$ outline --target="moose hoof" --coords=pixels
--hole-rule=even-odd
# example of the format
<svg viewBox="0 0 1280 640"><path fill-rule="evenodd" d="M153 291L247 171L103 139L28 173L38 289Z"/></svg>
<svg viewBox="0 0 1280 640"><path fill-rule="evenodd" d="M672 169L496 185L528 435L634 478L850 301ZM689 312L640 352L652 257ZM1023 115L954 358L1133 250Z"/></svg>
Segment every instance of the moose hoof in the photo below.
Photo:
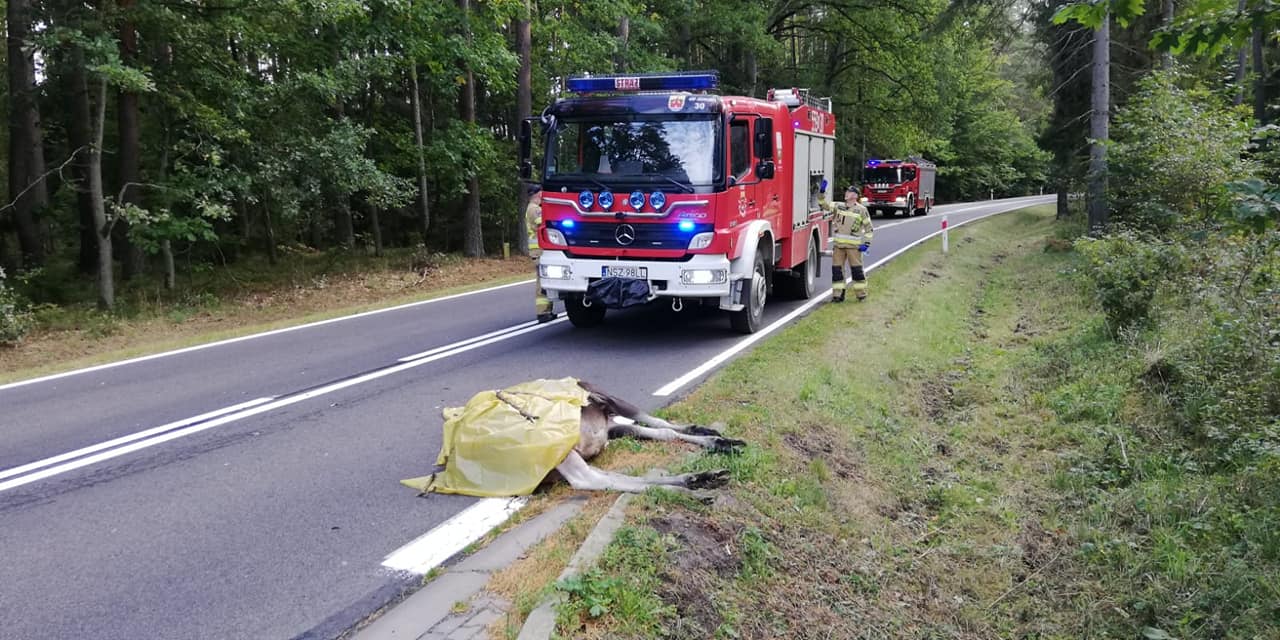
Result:
<svg viewBox="0 0 1280 640"><path fill-rule="evenodd" d="M720 437L714 441L712 449L718 453L738 453L740 449L746 446L746 442L742 440Z"/></svg>
<svg viewBox="0 0 1280 640"><path fill-rule="evenodd" d="M711 427L706 427L698 425L691 425L687 427L687 433L692 435L707 436L718 436L722 435L721 431L715 428L714 425Z"/></svg>
<svg viewBox="0 0 1280 640"><path fill-rule="evenodd" d="M689 489L711 489L723 487L728 483L729 472L726 468L720 470L691 474L686 478L685 487Z"/></svg>

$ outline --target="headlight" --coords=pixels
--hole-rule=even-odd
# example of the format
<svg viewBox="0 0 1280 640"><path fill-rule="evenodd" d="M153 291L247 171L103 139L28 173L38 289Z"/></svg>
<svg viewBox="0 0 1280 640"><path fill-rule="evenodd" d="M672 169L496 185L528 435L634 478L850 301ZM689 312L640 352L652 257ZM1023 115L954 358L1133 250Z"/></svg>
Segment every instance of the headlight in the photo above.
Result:
<svg viewBox="0 0 1280 640"><path fill-rule="evenodd" d="M899 196L895 197L894 201L898 203L902 203L906 201L906 198L902 196Z"/></svg>
<svg viewBox="0 0 1280 640"><path fill-rule="evenodd" d="M551 244L567 246L567 243L563 234L560 230L556 229L548 228L546 232L548 240Z"/></svg>
<svg viewBox="0 0 1280 640"><path fill-rule="evenodd" d="M608 191L602 191L597 196L597 202L602 209L607 210L611 209L613 206L615 201L613 193Z"/></svg>
<svg viewBox="0 0 1280 640"><path fill-rule="evenodd" d="M859 202L863 204L865 204L869 202L869 198L868 198L864 196L859 198Z"/></svg>
<svg viewBox="0 0 1280 640"><path fill-rule="evenodd" d="M714 232L703 232L692 237L688 249L693 250L702 249L710 246L714 238Z"/></svg>
<svg viewBox="0 0 1280 640"><path fill-rule="evenodd" d="M569 279L572 273L570 266L558 265L539 265L539 272L541 277L545 279Z"/></svg>
<svg viewBox="0 0 1280 640"><path fill-rule="evenodd" d="M698 285L719 284L727 281L727 270L723 269L693 269L693 270L681 270L681 283L689 285Z"/></svg>

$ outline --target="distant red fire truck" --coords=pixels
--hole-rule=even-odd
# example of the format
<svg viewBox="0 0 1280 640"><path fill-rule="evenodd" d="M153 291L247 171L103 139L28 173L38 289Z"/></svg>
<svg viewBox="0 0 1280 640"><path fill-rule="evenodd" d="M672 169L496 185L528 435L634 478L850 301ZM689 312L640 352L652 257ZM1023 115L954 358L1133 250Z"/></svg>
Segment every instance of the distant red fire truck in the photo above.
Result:
<svg viewBox="0 0 1280 640"><path fill-rule="evenodd" d="M866 199L865 205L873 214L904 213L909 215L928 214L934 204L936 165L922 158L912 158L907 160L868 160L864 172L862 196Z"/></svg>
<svg viewBox="0 0 1280 640"><path fill-rule="evenodd" d="M686 303L709 304L729 312L733 329L750 334L763 326L764 301L776 291L794 298L811 298L816 291L821 252L829 234L829 216L819 208L819 192L834 184L835 121L829 99L818 100L802 89L771 89L767 99L716 95L718 75L715 71L570 78L565 84L576 97L557 100L538 117L527 120L521 132L521 177L541 184L543 225L538 231L540 280L551 298L562 301L572 323L580 328L601 322L607 310L665 300L677 311ZM534 124L540 125L546 141L540 175L534 176L530 144Z"/></svg>

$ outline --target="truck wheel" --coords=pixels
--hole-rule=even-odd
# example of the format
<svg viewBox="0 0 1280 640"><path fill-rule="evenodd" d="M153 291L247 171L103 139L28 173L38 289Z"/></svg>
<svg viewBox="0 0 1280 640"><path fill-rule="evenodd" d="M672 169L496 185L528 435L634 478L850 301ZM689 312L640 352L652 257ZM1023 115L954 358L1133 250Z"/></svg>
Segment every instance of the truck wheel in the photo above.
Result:
<svg viewBox="0 0 1280 640"><path fill-rule="evenodd" d="M811 298L816 291L817 272L820 267L820 258L817 248L817 241L810 238L808 254L805 262L799 266L798 272L794 269L792 275L780 281L783 285L783 292L786 297L803 300Z"/></svg>
<svg viewBox="0 0 1280 640"><path fill-rule="evenodd" d="M912 217L916 216L919 212L916 208L916 200L912 197L908 198L906 211L907 217Z"/></svg>
<svg viewBox="0 0 1280 640"><path fill-rule="evenodd" d="M753 271L750 279L744 283L743 310L732 312L730 318L732 328L741 333L754 333L763 325L763 309L767 295L767 279L765 271L765 262L762 252L756 251L754 258Z"/></svg>
<svg viewBox="0 0 1280 640"><path fill-rule="evenodd" d="M589 306L584 305L584 299L581 295L565 299L565 307L569 320L575 327L582 328L594 327L603 321L606 311L604 305L595 302Z"/></svg>

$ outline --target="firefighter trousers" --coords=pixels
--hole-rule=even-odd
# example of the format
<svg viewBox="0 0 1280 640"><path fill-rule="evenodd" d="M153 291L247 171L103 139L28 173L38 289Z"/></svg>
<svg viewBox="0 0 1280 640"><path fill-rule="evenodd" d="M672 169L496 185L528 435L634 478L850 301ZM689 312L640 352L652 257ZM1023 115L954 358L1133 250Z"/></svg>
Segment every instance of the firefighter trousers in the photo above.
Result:
<svg viewBox="0 0 1280 640"><path fill-rule="evenodd" d="M539 316L551 313L553 309L553 303L549 298L541 282L540 271L538 267L538 259L541 251L530 249L530 256L534 264L535 278L535 315Z"/></svg>
<svg viewBox="0 0 1280 640"><path fill-rule="evenodd" d="M834 300L845 300L846 288L844 267L847 263L850 267L852 278L852 288L857 299L861 300L867 298L867 285L863 265L863 255L856 246L842 245L838 244L834 247L832 263L832 295Z"/></svg>

